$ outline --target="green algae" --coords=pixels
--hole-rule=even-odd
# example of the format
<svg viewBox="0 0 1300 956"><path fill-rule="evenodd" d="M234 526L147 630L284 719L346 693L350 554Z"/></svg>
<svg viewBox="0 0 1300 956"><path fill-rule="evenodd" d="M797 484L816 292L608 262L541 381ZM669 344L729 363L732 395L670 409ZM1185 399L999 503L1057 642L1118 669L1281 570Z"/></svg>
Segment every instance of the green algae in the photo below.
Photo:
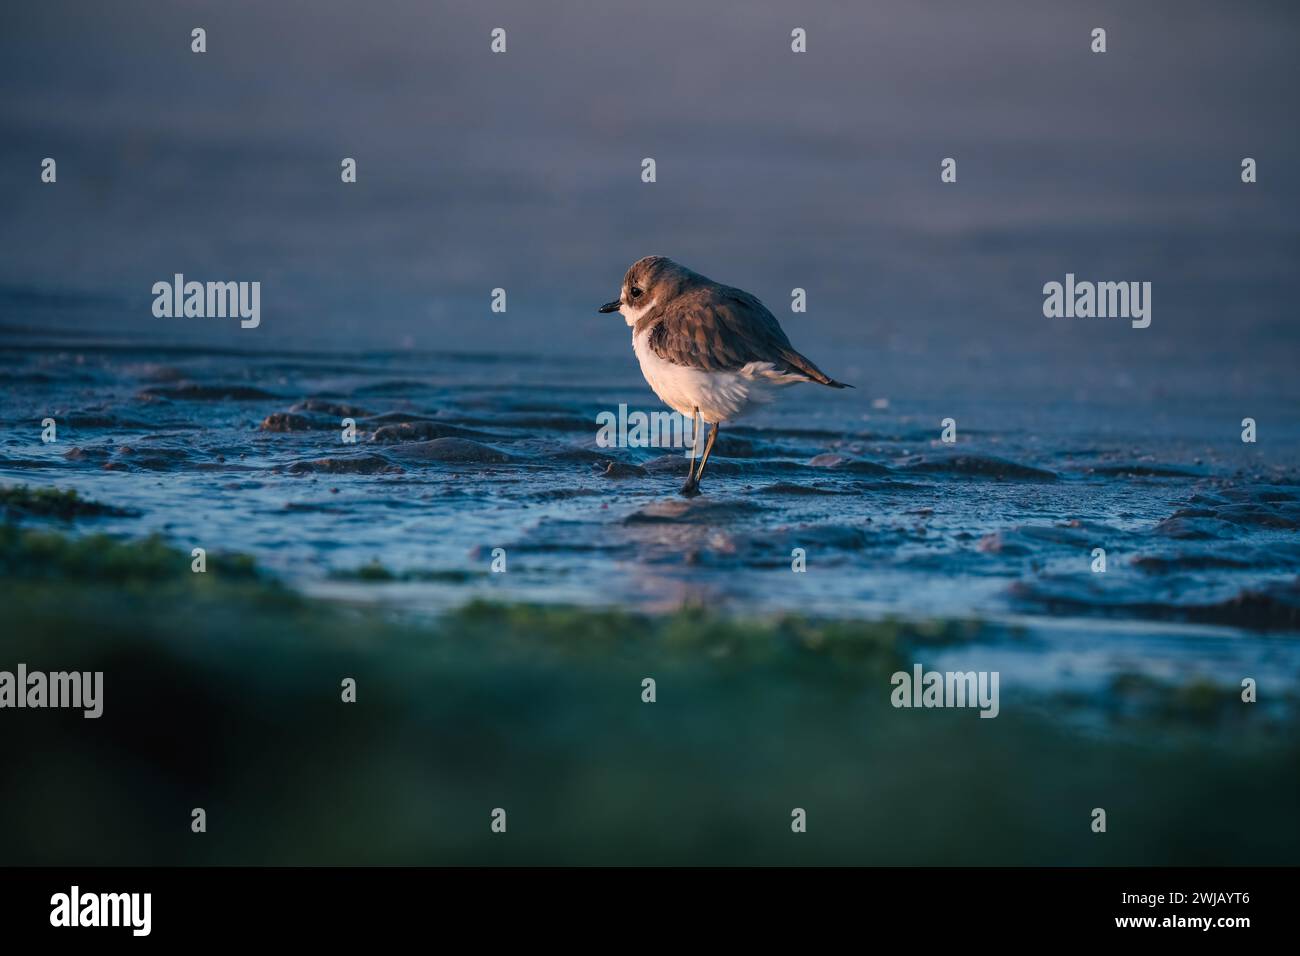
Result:
<svg viewBox="0 0 1300 956"><path fill-rule="evenodd" d="M66 521L81 517L122 516L134 514L127 510L81 498L75 490L65 490L49 487L34 488L26 485L0 487L0 512L9 518L24 517L56 518Z"/></svg>

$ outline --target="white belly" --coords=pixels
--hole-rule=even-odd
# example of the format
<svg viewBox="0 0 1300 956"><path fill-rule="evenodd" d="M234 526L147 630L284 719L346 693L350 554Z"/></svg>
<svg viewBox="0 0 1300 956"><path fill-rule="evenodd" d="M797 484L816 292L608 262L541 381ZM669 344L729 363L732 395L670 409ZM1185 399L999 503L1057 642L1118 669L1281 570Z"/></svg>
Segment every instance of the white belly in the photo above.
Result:
<svg viewBox="0 0 1300 956"><path fill-rule="evenodd" d="M771 363L750 363L737 371L709 371L674 365L658 357L648 346L649 330L633 338L633 346L645 379L658 397L671 408L688 417L698 408L703 419L710 424L733 420L746 412L753 404L770 401L781 386L808 380L803 376L776 372Z"/></svg>

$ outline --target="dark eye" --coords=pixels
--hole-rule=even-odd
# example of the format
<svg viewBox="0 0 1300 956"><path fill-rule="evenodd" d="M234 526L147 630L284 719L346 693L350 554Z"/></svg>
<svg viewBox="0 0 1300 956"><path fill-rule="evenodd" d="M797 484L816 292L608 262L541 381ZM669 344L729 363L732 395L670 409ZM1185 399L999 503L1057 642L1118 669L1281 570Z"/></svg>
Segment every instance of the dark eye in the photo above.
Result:
<svg viewBox="0 0 1300 956"><path fill-rule="evenodd" d="M637 287L631 287L630 292L633 299L637 298L641 296L644 291Z"/></svg>

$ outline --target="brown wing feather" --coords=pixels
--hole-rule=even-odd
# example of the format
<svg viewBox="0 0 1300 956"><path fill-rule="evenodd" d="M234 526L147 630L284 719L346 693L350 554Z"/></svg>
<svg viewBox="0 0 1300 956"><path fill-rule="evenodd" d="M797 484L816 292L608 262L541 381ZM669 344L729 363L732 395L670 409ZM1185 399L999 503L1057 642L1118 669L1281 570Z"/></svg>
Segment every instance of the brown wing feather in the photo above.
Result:
<svg viewBox="0 0 1300 956"><path fill-rule="evenodd" d="M847 387L826 375L810 360L794 349L775 317L757 298L742 290L724 286L713 286L693 290L675 298L667 307L653 310L638 320L636 334L650 328L649 347L659 357L673 364L710 371L735 371L752 362L770 363L783 372L802 375L813 381L832 387Z"/></svg>

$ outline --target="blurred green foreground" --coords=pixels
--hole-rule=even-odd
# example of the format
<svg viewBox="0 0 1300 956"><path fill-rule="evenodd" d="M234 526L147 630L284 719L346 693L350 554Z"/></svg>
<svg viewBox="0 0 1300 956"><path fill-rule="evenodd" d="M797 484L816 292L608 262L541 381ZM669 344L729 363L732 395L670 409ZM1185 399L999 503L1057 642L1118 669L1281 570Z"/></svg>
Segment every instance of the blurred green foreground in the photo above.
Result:
<svg viewBox="0 0 1300 956"><path fill-rule="evenodd" d="M440 619L403 620L391 612L305 599L260 576L249 561L209 556L207 574L191 574L189 557L154 539L128 543L0 525L0 669L104 671L104 716L88 721L77 711L0 709L0 863L5 864L1294 864L1300 862L1300 755L1294 715L1268 722L1215 691L1141 685L1141 707L1097 719L1098 702L1045 700L1029 707L1003 686L1001 717L987 721L971 710L896 710L889 705L889 674L924 658L925 645L968 640L981 625L731 620L688 611L668 616L480 604ZM1107 809L1108 833L1090 832L1093 807ZM191 809L207 811L207 833L191 833ZM807 811L807 833L791 833L791 810ZM507 811L507 833L490 831L493 808ZM341 681L357 680L357 703L341 702ZM641 701L645 677L656 680L656 703Z"/></svg>

